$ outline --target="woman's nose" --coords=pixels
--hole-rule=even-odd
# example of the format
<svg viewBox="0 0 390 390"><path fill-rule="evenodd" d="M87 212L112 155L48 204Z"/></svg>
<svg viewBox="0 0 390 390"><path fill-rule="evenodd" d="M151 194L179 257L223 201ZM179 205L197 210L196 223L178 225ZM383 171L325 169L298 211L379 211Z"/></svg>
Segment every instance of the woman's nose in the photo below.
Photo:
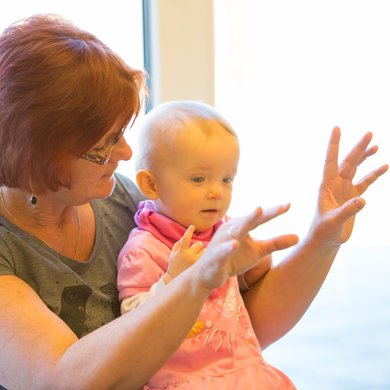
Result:
<svg viewBox="0 0 390 390"><path fill-rule="evenodd" d="M124 135L122 135L114 149L112 155L111 154L111 159L114 157L117 161L121 160L126 161L130 160L133 154L132 150L130 146L127 142Z"/></svg>

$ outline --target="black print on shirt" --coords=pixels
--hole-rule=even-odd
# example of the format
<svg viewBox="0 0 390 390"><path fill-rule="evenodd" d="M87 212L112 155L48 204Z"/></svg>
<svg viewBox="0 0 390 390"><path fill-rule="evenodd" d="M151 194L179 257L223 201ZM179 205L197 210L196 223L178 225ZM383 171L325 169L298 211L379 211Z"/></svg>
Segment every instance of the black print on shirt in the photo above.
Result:
<svg viewBox="0 0 390 390"><path fill-rule="evenodd" d="M92 292L91 288L89 286L81 285L79 286L71 286L65 287L62 293L61 302L61 311L59 315L63 320L73 331L79 338L85 333L86 317L86 308L88 300Z"/></svg>
<svg viewBox="0 0 390 390"><path fill-rule="evenodd" d="M101 291L111 299L112 307L112 311L114 315L115 318L120 316L120 308L118 296L118 291L116 287L111 283L109 283L100 288Z"/></svg>

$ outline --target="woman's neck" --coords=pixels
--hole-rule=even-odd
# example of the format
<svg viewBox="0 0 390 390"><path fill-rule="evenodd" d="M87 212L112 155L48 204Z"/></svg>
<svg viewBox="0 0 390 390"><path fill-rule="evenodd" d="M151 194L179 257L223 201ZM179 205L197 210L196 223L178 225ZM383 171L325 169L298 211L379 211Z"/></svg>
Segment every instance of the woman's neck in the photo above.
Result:
<svg viewBox="0 0 390 390"><path fill-rule="evenodd" d="M31 201L31 195L17 189L13 189L5 187L0 187L0 211L3 216L17 226L33 235L42 241L47 245L56 251L72 258L77 258L82 234L82 216L79 209L83 206L67 205L48 196L37 196L36 200Z"/></svg>
<svg viewBox="0 0 390 390"><path fill-rule="evenodd" d="M37 197L17 189L5 187L0 187L0 191L2 212L3 216L10 220L18 225L21 224L25 226L40 226L47 228L59 229L65 223L67 213L69 213L68 207L64 204L55 201L44 195Z"/></svg>

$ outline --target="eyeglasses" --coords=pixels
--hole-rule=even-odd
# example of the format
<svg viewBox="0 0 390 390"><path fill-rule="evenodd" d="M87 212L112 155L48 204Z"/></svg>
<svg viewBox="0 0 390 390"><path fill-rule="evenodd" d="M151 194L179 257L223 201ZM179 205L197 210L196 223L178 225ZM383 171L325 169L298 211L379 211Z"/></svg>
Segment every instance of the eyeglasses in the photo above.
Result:
<svg viewBox="0 0 390 390"><path fill-rule="evenodd" d="M119 141L123 134L123 131L119 131L121 132L115 134L113 140L111 141L107 141L107 143L101 148L97 149L98 151L94 153L95 152L91 152L81 155L80 158L81 158L99 165L103 165L107 163L110 159L113 150Z"/></svg>

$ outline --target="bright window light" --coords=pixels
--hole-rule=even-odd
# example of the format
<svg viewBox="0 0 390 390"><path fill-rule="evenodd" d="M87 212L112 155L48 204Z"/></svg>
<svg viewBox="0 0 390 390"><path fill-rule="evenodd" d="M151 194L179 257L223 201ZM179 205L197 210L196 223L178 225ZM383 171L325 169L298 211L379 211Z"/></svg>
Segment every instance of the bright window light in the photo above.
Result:
<svg viewBox="0 0 390 390"><path fill-rule="evenodd" d="M215 0L216 34L216 106L232 122L241 140L242 158L231 212L240 215L256 205L272 205L281 202L292 202L291 212L280 220L288 231L304 234L312 216L326 149L326 144L333 126L338 125L342 130L341 157L367 130L374 133L373 142L380 145L380 153L356 175L361 178L369 169L390 162L390 57L388 53L390 30L386 1L333 0L320 2L305 0L291 1ZM348 245L355 246L389 245L390 217L390 174L386 175L366 194L367 208L359 216L353 236Z"/></svg>
<svg viewBox="0 0 390 390"><path fill-rule="evenodd" d="M291 232L304 236L312 218L329 135L334 125L340 126L342 134L340 154L342 158L366 131L374 132L373 142L380 146L379 153L359 171L357 177L361 178L373 168L390 162L390 73L388 4L387 0L329 0L325 1L289 0L262 1L254 0L215 0L216 36L216 106L232 123L240 137L242 154L231 212L233 216L248 212L256 205L267 206L290 201L292 206L287 215L258 229L255 233L259 238ZM388 281L390 272L390 174L386 173L364 196L367 205L358 216L352 238L342 248L319 294L303 318L289 334L265 351L266 360L290 375L299 390L358 389L390 388L389 364L390 352L390 319L388 307L390 292ZM275 254L276 262L286 253Z"/></svg>

